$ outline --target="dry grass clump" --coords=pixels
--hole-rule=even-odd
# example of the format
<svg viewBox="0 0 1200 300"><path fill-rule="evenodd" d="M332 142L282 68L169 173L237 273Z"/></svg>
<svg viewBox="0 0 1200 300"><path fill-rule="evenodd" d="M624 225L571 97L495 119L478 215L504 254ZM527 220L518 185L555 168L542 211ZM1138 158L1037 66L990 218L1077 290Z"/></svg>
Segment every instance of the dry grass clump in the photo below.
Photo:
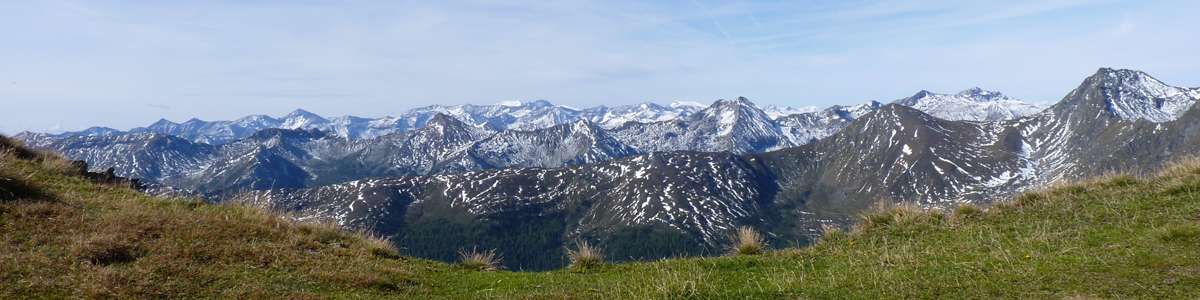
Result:
<svg viewBox="0 0 1200 300"><path fill-rule="evenodd" d="M892 226L917 225L935 225L941 222L944 216L940 211L931 209L929 210L923 209L916 205L911 203L905 203L895 204L891 202L883 201L877 203L874 207L861 215L860 220L855 226L855 231L859 232L870 229Z"/></svg>
<svg viewBox="0 0 1200 300"><path fill-rule="evenodd" d="M1164 168L1160 169L1156 175L1160 177L1187 177L1190 175L1200 175L1200 156L1189 156L1187 157L1181 158L1167 164Z"/></svg>
<svg viewBox="0 0 1200 300"><path fill-rule="evenodd" d="M394 243L391 242L389 238L371 233L367 232L360 232L358 235L362 240L370 253L378 257L387 258L400 258L401 256Z"/></svg>
<svg viewBox="0 0 1200 300"><path fill-rule="evenodd" d="M1050 198L1045 193L1041 192L1026 192L1014 198L1012 201L1013 204L1018 207L1032 207L1037 206L1046 202Z"/></svg>
<svg viewBox="0 0 1200 300"><path fill-rule="evenodd" d="M496 253L495 249L484 251L479 251L478 249L472 248L470 251L464 250L459 251L460 260L459 265L460 267L471 270L486 271L495 271L500 269L501 265L501 259Z"/></svg>
<svg viewBox="0 0 1200 300"><path fill-rule="evenodd" d="M982 209L974 205L965 203L955 207L949 218L951 222L956 223L960 223L966 220L975 219L980 217L985 213Z"/></svg>
<svg viewBox="0 0 1200 300"><path fill-rule="evenodd" d="M840 227L835 225L829 224L822 224L822 234L818 242L821 243L832 243L847 238L848 236L847 232Z"/></svg>
<svg viewBox="0 0 1200 300"><path fill-rule="evenodd" d="M759 233L752 228L747 226L742 226L737 229L733 236L733 244L730 253L736 255L755 255L763 253L766 249L763 238L760 233Z"/></svg>
<svg viewBox="0 0 1200 300"><path fill-rule="evenodd" d="M1098 180L1102 186L1111 187L1121 187L1130 186L1138 183L1138 178L1132 175L1124 173L1111 173L1101 176Z"/></svg>
<svg viewBox="0 0 1200 300"><path fill-rule="evenodd" d="M43 169L65 175L77 175L87 171L77 164L69 160L63 158L54 153L45 151L38 151L38 155L36 161L40 164Z"/></svg>
<svg viewBox="0 0 1200 300"><path fill-rule="evenodd" d="M567 253L570 261L570 268L577 270L584 270L598 267L604 264L604 259L602 251L598 248L591 245L586 241L581 241L576 244L576 249L568 249Z"/></svg>

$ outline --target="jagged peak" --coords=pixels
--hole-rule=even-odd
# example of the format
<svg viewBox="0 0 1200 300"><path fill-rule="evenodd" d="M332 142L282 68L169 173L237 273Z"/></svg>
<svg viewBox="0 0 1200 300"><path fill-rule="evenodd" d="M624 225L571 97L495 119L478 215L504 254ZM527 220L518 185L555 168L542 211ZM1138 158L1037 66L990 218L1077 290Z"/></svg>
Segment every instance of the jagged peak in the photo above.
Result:
<svg viewBox="0 0 1200 300"><path fill-rule="evenodd" d="M305 110L300 108L297 108L283 117L285 118L294 118L301 117L320 120L324 120L324 118L314 113Z"/></svg>
<svg viewBox="0 0 1200 300"><path fill-rule="evenodd" d="M441 124L454 123L461 122L457 118L441 112L435 112L430 118L427 123L430 124Z"/></svg>
<svg viewBox="0 0 1200 300"><path fill-rule="evenodd" d="M1096 81L1108 86L1117 86L1134 87L1149 90L1159 90L1165 88L1174 88L1146 73L1139 70L1125 69L1100 68L1097 72L1087 79Z"/></svg>
<svg viewBox="0 0 1200 300"><path fill-rule="evenodd" d="M723 99L719 99L709 106L709 108L730 107L748 106L752 107L756 107L755 104L748 99L744 97L738 97L731 100Z"/></svg>
<svg viewBox="0 0 1200 300"><path fill-rule="evenodd" d="M160 118L159 120L149 125L150 128L154 128L168 126L179 125L176 123L168 120L164 118Z"/></svg>
<svg viewBox="0 0 1200 300"><path fill-rule="evenodd" d="M1100 67L1093 76L1101 75L1106 76L1110 75L1114 76L1127 77L1151 77L1146 73L1139 70L1117 68L1105 67Z"/></svg>
<svg viewBox="0 0 1200 300"><path fill-rule="evenodd" d="M1101 109L1110 116L1125 120L1134 120L1141 119L1153 122L1165 122L1178 118L1200 98L1200 94L1187 89L1168 85L1142 71L1104 67L1085 79L1081 85L1070 93L1064 100L1055 105L1055 112L1066 115L1080 109L1089 110Z"/></svg>
<svg viewBox="0 0 1200 300"><path fill-rule="evenodd" d="M930 91L922 89L916 93L912 96L910 98L914 99L918 99L932 96L937 94Z"/></svg>
<svg viewBox="0 0 1200 300"><path fill-rule="evenodd" d="M438 112L434 114L426 123L425 127L428 128L440 129L453 128L464 128L472 126L450 115Z"/></svg>
<svg viewBox="0 0 1200 300"><path fill-rule="evenodd" d="M894 126L897 124L917 124L922 127L929 126L928 124L941 120L922 111L908 106L896 103L889 103L869 112L854 120L854 124L861 124L862 128L876 127L880 124L889 124L885 126Z"/></svg>
<svg viewBox="0 0 1200 300"><path fill-rule="evenodd" d="M581 119L577 119L570 123L570 126L576 130L582 130L580 129L591 131L597 130L600 128L591 121L583 118L579 118Z"/></svg>
<svg viewBox="0 0 1200 300"><path fill-rule="evenodd" d="M983 102L1008 99L1003 93L996 91L988 90L978 87L972 87L952 95L948 94L941 94L925 90L921 90L909 97L894 101L894 103L899 103L905 105L912 106L927 99L942 99L948 97L955 99L968 101Z"/></svg>
<svg viewBox="0 0 1200 300"><path fill-rule="evenodd" d="M878 101L872 100L866 103L855 105L835 105L823 110L823 114L834 114L841 115L849 119L854 119L862 116L883 106L884 104Z"/></svg>
<svg viewBox="0 0 1200 300"><path fill-rule="evenodd" d="M424 127L417 129L414 133L418 135L434 135L442 138L455 139L471 139L487 133L485 129L474 126L448 114L439 113L435 113L426 123Z"/></svg>

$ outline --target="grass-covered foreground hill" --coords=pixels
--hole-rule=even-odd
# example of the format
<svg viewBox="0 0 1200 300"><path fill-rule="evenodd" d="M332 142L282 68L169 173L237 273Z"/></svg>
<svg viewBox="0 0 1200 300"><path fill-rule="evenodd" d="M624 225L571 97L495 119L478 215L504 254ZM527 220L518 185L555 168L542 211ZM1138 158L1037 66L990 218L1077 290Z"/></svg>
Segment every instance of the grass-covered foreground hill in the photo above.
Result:
<svg viewBox="0 0 1200 300"><path fill-rule="evenodd" d="M1200 161L1184 162L1145 178L1115 176L1028 193L1008 203L983 210L967 207L945 212L925 212L900 206L865 215L857 228L847 232L831 231L816 246L735 257L677 259L646 263L609 264L591 268L532 273L475 270L441 263L396 256L386 242L360 234L341 232L331 226L293 223L268 213L240 206L210 205L187 200L150 198L125 187L95 183L74 174L69 164L53 156L23 151L0 139L0 279L0 298L607 298L1163 298L1200 299Z"/></svg>

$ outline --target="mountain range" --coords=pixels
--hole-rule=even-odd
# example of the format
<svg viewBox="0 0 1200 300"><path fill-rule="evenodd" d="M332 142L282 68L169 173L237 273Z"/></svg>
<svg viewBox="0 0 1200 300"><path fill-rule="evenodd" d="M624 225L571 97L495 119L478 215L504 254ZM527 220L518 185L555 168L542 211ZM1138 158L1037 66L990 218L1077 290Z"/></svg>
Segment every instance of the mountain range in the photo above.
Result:
<svg viewBox="0 0 1200 300"><path fill-rule="evenodd" d="M960 203L984 203L1044 184L1118 170L1145 170L1200 150L1200 113L1192 106L1200 97L1200 90L1169 86L1142 72L1104 68L1091 75L1055 105L1042 109L996 93L973 88L956 94L919 93L896 101L784 114L759 108L747 99L720 100L707 107L646 105L578 110L539 101L514 105L426 107L395 118L326 118L298 111L282 118L254 117L264 123L237 121L160 123L128 131L97 129L57 135L25 133L18 136L31 146L55 150L101 168L114 167L119 174L204 193L217 200L241 202L293 212L297 218L325 220L390 236L410 255L451 260L458 249L473 247L495 248L517 268L539 269L562 265L563 245L577 239L606 244L615 258L632 259L708 253L721 248L734 228L747 224L767 233L772 244L807 243L825 225L846 225L863 209L879 201L914 202L929 207L945 207Z"/></svg>
<svg viewBox="0 0 1200 300"><path fill-rule="evenodd" d="M87 161L98 169L114 168L118 174L218 198L244 190L307 187L366 178L444 174L511 167L533 167L550 168L599 162L640 154L668 151L732 152L738 154L755 153L797 146L831 135L859 117L882 106L879 102L818 110L773 106L762 109L743 97L732 100L720 100L707 107L680 102L665 106L649 103L608 108L603 106L581 110L540 101L489 105L433 106L415 109L399 117L365 118L350 116L327 118L300 109L278 118L255 114L232 121L203 121L194 119L181 123L160 120L148 126L124 131L100 127L60 134L22 133L17 136L31 146L55 150L73 158ZM933 109L946 102L942 98L979 103L1016 100L992 96L1000 93L974 90L975 94L942 95L925 92L903 100Z"/></svg>
<svg viewBox="0 0 1200 300"><path fill-rule="evenodd" d="M685 119L695 113L703 111L709 107L699 103L676 101L666 106L650 102L612 107L603 106L581 109L553 104L543 99L529 102L510 102L492 105L436 105L413 109L396 117L369 118L354 116L344 116L328 118L300 109L280 117L261 115L251 115L230 121L205 121L194 118L181 123L162 119L149 125L124 131L106 127L93 127L79 131L39 135L58 138L74 136L103 136L133 133L157 133L171 135L201 143L220 145L248 137L263 129L319 129L347 139L369 139L424 127L428 121L438 114L448 115L465 123L491 131L542 129L584 119L606 129L614 129L630 123L653 123ZM998 92L974 88L955 94L938 94L925 91L893 102L918 108L945 119L987 121L1015 118L1037 112L1038 106L1004 96ZM849 120L881 105L873 101L865 105L845 107L835 106L823 110L812 107L797 108L774 105L752 108L764 115L755 117L776 122L786 118L830 118ZM798 127L798 123L793 123L787 127Z"/></svg>

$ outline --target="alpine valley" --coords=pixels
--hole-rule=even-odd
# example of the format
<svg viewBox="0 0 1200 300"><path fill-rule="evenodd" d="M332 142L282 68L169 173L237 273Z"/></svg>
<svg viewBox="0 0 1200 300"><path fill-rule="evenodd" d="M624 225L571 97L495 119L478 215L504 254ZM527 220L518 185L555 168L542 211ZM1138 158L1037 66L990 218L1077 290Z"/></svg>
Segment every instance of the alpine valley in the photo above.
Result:
<svg viewBox="0 0 1200 300"><path fill-rule="evenodd" d="M1170 160L1200 153L1200 89L1169 86L1140 71L1102 68L1056 103L1046 108L975 87L952 95L924 91L890 102L824 108L759 107L745 98L719 100L707 106L681 102L577 109L539 101L493 105L429 106L386 118L323 117L300 109L280 118L256 115L230 121L159 122L125 131L102 127L59 134L23 133L16 136L29 146L56 151L97 168L150 183L151 191L197 195L214 202L233 202L286 211L298 219L326 221L387 236L407 255L452 261L460 248L497 249L508 268L534 270L566 265L565 245L581 239L605 246L611 259L622 260L713 254L723 250L737 226L751 226L765 233L772 246L809 244L824 226L844 226L878 201L917 203L925 207L947 207L961 203L986 204L1038 186L1116 171L1142 171L1157 168Z"/></svg>

